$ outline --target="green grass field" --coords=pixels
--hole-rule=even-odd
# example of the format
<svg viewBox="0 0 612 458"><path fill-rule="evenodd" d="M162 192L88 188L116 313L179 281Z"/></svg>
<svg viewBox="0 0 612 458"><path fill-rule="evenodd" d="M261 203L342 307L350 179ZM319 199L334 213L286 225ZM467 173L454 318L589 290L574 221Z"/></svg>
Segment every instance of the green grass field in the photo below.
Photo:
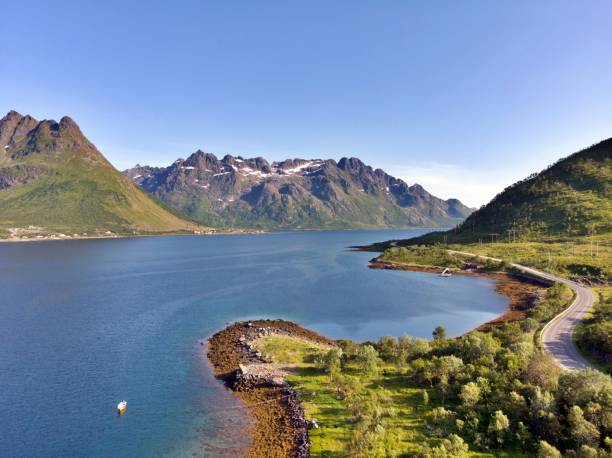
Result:
<svg viewBox="0 0 612 458"><path fill-rule="evenodd" d="M354 456L350 449L357 428L352 407L343 396L343 384L352 384L359 398L366 402L370 399L385 398L385 405L393 411L385 420L387 442L382 454L373 456L413 456L423 444L437 445L441 440L427 435L425 424L425 414L441 404L436 401L433 390L427 390L431 399L426 407L423 403L423 389L411 386L407 381L405 371L391 364L382 363L376 374L367 376L354 365L349 365L342 370L345 380L339 381L318 366L315 361L332 347L313 343L297 338L282 336L269 336L258 340L255 345L270 361L286 367L289 372L287 380L299 394L308 420L316 419L320 428L308 431L312 442L311 453L312 457L335 457ZM479 457L506 456L528 456L518 452L499 451L494 454L471 451L468 456Z"/></svg>
<svg viewBox="0 0 612 458"><path fill-rule="evenodd" d="M382 260L416 265L446 267L459 267L467 257L448 253L448 249L498 258L510 263L517 263L553 273L569 278L576 278L601 283L608 283L612 281L612 236L599 236L568 239L558 239L545 242L511 242L479 243L424 245L413 245L410 240L399 242L397 247L390 247L390 242L385 244L386 248L380 258Z"/></svg>
<svg viewBox="0 0 612 458"><path fill-rule="evenodd" d="M572 240L545 242L488 243L457 244L447 246L451 249L500 258L512 263L516 263L551 272L569 278L581 278L604 282L610 282L612 278L612 239L603 237L597 238L579 238Z"/></svg>

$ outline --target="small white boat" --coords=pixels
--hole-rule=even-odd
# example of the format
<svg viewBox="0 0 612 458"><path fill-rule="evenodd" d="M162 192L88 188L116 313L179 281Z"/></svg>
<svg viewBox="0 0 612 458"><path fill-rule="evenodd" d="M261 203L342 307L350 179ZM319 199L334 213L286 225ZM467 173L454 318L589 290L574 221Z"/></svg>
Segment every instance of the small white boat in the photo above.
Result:
<svg viewBox="0 0 612 458"><path fill-rule="evenodd" d="M450 277L452 275L449 268L445 268L440 275L440 276L445 277Z"/></svg>
<svg viewBox="0 0 612 458"><path fill-rule="evenodd" d="M121 415L124 414L127 409L127 402L124 400L122 400L117 406L118 413Z"/></svg>

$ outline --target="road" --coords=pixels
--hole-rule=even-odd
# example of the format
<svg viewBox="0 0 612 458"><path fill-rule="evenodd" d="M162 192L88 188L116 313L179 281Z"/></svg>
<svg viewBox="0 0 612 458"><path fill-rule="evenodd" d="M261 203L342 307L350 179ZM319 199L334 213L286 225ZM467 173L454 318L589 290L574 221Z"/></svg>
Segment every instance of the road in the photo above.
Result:
<svg viewBox="0 0 612 458"><path fill-rule="evenodd" d="M575 293L575 298L571 305L546 324L541 333L541 338L543 349L553 356L561 368L569 370L581 370L589 368L595 369L578 351L575 346L572 337L576 327L583 317L593 306L594 298L592 290L573 281L542 271L518 264L512 264L512 266L528 274L548 280L567 284ZM448 252L471 256L477 256L482 259L487 259L500 262L500 259L484 256L480 256L460 251L450 250Z"/></svg>

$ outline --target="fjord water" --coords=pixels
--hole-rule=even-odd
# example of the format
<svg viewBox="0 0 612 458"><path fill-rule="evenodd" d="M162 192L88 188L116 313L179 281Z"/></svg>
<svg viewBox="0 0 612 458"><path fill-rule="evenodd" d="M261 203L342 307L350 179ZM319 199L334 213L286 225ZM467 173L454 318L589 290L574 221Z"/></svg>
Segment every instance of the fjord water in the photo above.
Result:
<svg viewBox="0 0 612 458"><path fill-rule="evenodd" d="M74 456L234 456L246 443L244 409L210 373L201 340L231 321L258 318L280 318L295 321L333 338L374 339L387 334L429 337L434 326L442 323L452 335L460 334L504 311L508 300L496 294L490 279L459 277L444 278L424 273L372 270L366 266L373 253L351 252L347 246L416 235L419 231L281 232L263 235L193 236L0 244L0 457ZM116 416L116 404L124 398L129 402L126 416Z"/></svg>

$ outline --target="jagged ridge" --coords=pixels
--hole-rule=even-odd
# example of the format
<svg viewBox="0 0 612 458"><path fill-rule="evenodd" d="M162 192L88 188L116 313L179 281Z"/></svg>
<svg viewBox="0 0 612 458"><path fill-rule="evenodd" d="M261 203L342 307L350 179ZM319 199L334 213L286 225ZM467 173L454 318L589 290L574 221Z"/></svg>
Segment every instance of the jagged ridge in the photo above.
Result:
<svg viewBox="0 0 612 458"><path fill-rule="evenodd" d="M171 207L207 225L260 228L310 229L373 227L445 226L455 225L472 211L456 199L444 200L434 197L417 184L411 186L379 169L374 170L356 158L343 158L339 161L316 159L293 159L271 163L260 157L248 159L227 155L220 160L213 154L197 151L185 160L180 159L167 167L136 166L124 172L128 177Z"/></svg>

